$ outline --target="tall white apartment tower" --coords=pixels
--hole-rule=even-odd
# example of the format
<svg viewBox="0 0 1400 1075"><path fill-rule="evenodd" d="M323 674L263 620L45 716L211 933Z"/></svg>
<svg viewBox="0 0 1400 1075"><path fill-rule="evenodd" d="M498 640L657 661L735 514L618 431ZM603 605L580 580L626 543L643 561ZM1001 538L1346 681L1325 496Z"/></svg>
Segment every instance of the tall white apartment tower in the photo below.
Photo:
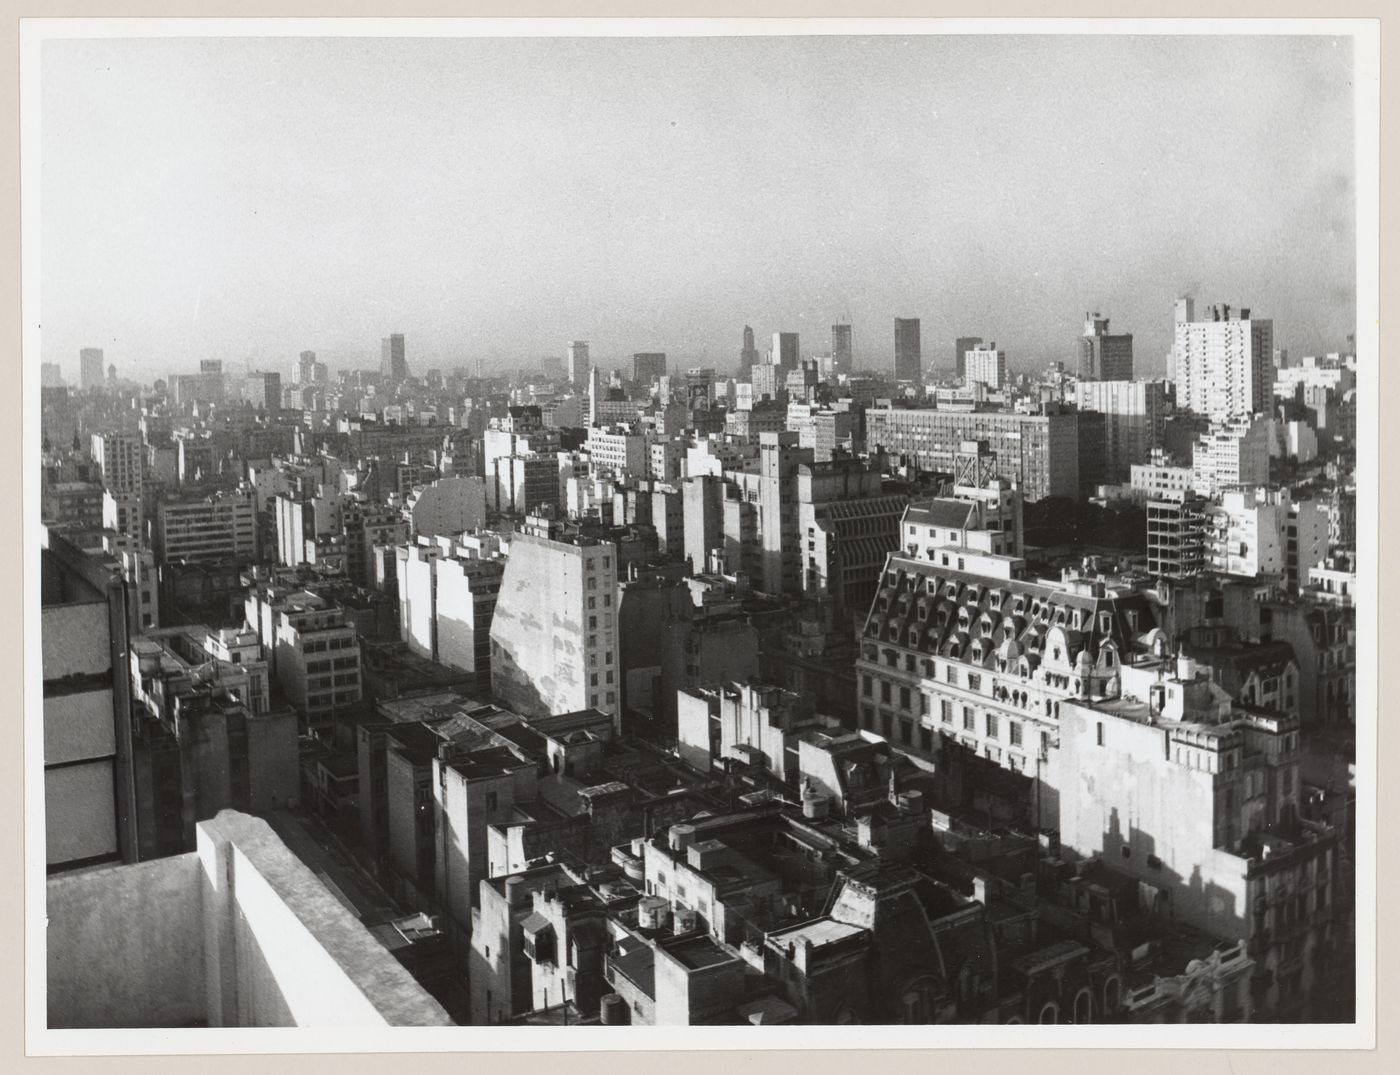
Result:
<svg viewBox="0 0 1400 1075"><path fill-rule="evenodd" d="M1272 387L1273 332L1271 320L1251 319L1248 307L1234 311L1227 305L1212 306L1204 318L1196 321L1192 300L1182 299L1177 301L1171 374L1176 383L1176 406L1210 418L1214 423L1264 412L1268 408Z"/></svg>

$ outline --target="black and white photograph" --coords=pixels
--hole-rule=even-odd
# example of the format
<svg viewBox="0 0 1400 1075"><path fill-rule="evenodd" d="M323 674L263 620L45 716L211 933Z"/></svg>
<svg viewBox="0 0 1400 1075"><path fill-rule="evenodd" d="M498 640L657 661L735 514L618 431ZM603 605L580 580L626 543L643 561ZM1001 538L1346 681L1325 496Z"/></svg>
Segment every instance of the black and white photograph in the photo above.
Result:
<svg viewBox="0 0 1400 1075"><path fill-rule="evenodd" d="M28 1048L46 1054L354 1049L387 1032L430 1049L1058 1045L1358 1048L1375 1043L1378 29L1367 20L253 20L38 19L22 28L24 520Z"/></svg>

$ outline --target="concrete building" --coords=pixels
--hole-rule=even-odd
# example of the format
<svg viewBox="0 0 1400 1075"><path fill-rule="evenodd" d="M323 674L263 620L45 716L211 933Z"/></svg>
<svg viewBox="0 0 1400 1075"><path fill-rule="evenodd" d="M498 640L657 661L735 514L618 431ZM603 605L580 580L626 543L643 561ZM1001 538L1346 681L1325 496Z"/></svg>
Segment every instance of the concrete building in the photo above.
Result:
<svg viewBox="0 0 1400 1075"><path fill-rule="evenodd" d="M1107 482L1119 483L1129 480L1134 466L1148 463L1153 450L1161 448L1163 424L1172 407L1169 385L1162 381L1137 381L1101 379L1080 380L1075 389L1077 402L1081 410L1097 412L1104 414L1104 440L1103 477Z"/></svg>
<svg viewBox="0 0 1400 1075"><path fill-rule="evenodd" d="M1273 326L1270 320L1251 319L1248 307L1233 312L1230 306L1211 306L1209 319L1195 320L1193 300L1181 299L1176 303L1175 334L1169 378L1176 382L1176 406L1219 422L1266 412L1270 407L1272 379Z"/></svg>
<svg viewBox="0 0 1400 1075"><path fill-rule="evenodd" d="M983 342L982 337L958 337L955 341L955 375L958 383L964 383L966 379L966 357L967 352L980 346Z"/></svg>
<svg viewBox="0 0 1400 1075"><path fill-rule="evenodd" d="M905 381L921 383L923 379L923 367L920 336L920 321L916 318L896 318L894 324L895 341L894 374L896 381Z"/></svg>
<svg viewBox="0 0 1400 1075"><path fill-rule="evenodd" d="M405 349L405 340L403 334L392 334L382 339L380 375L385 384L391 388L403 383L408 377Z"/></svg>
<svg viewBox="0 0 1400 1075"><path fill-rule="evenodd" d="M1227 490L1243 486L1267 485L1269 478L1269 463L1274 432L1273 419L1261 417L1241 418L1216 424L1197 439L1192 458L1192 489L1196 494L1209 498L1219 497Z"/></svg>
<svg viewBox="0 0 1400 1075"><path fill-rule="evenodd" d="M586 446L591 457L593 473L601 475L644 477L647 470L650 451L651 438L645 434L622 427L604 428L592 425L588 431Z"/></svg>
<svg viewBox="0 0 1400 1075"><path fill-rule="evenodd" d="M1210 518L1213 505L1209 501L1184 493L1181 497L1164 500L1149 500L1147 504L1147 572L1154 578L1178 579L1194 576L1207 569L1211 561L1209 548Z"/></svg>
<svg viewBox="0 0 1400 1075"><path fill-rule="evenodd" d="M1007 382L1006 354L1004 350L998 350L993 342L984 347L978 346L970 348L964 355L964 384L981 384L993 390L1000 390Z"/></svg>
<svg viewBox="0 0 1400 1075"><path fill-rule="evenodd" d="M415 488L404 504L403 513L410 534L415 537L454 536L468 530L478 529L486 524L486 484L484 478L473 476L456 476L440 479L429 484Z"/></svg>
<svg viewBox="0 0 1400 1075"><path fill-rule="evenodd" d="M247 593L244 608L245 623L256 632L269 662L271 676L288 703L298 711L302 731L324 731L332 725L337 709L362 700L360 646L356 630L343 609L306 590L289 592L277 586L257 587Z"/></svg>
<svg viewBox="0 0 1400 1075"><path fill-rule="evenodd" d="M57 534L45 529L39 557L43 694L43 786L45 831L44 860L50 871L104 862L135 861L138 854L134 776L132 767L129 682L122 668L128 643L131 595L119 577Z"/></svg>
<svg viewBox="0 0 1400 1075"><path fill-rule="evenodd" d="M1131 334L1116 335L1108 333L1109 319L1102 317L1097 313L1085 315L1084 331L1079 341L1079 357L1078 378L1081 383L1094 381L1131 382L1133 377L1133 338Z"/></svg>
<svg viewBox="0 0 1400 1075"><path fill-rule="evenodd" d="M40 382L41 388L63 388L65 384L63 377L61 364L57 363L43 362L40 368Z"/></svg>
<svg viewBox="0 0 1400 1075"><path fill-rule="evenodd" d="M1313 988L1328 976L1336 909L1337 837L1327 826L1300 820L1299 732L1296 719L1233 709L1227 696L1187 656L1163 675L1164 660L1122 666L1115 696L1065 701L1061 712L1058 747L1060 775L1066 789L1092 785L1095 794L1062 795L1059 827L1062 847L1078 856L1096 856L1150 888L1161 911L1214 937L1245 943L1256 968L1248 983L1257 1017L1304 1021L1320 1000Z"/></svg>
<svg viewBox="0 0 1400 1075"><path fill-rule="evenodd" d="M1255 487L1229 490L1222 495L1219 506L1210 512L1207 550L1211 569L1227 574L1246 577L1279 576L1288 590L1295 592L1307 581L1309 570L1325 561L1329 542L1329 518L1326 504L1316 499L1295 500L1288 490L1271 490Z"/></svg>
<svg viewBox="0 0 1400 1075"><path fill-rule="evenodd" d="M210 495L188 499L168 497L157 502L152 537L152 548L161 564L177 561L206 562L229 560L239 563L247 563L257 559L257 519L251 486L233 491L221 491Z"/></svg>
<svg viewBox="0 0 1400 1075"><path fill-rule="evenodd" d="M742 339L742 344L739 361L739 375L741 379L745 378L754 366L759 364L760 357L755 345L755 339L753 329L746 325L743 330Z"/></svg>
<svg viewBox="0 0 1400 1075"><path fill-rule="evenodd" d="M592 365L589 355L589 346L587 341L571 341L566 347L565 372L568 382L576 392L587 391Z"/></svg>
<svg viewBox="0 0 1400 1075"><path fill-rule="evenodd" d="M271 705L268 669L256 631L191 626L150 631L131 642L128 671L133 709L133 766L136 773L138 823L142 859L186 852L194 848L196 822L210 819L226 808L262 814L298 805L300 794L296 713L289 707Z"/></svg>
<svg viewBox="0 0 1400 1075"><path fill-rule="evenodd" d="M1078 413L1057 410L1035 415L1010 412L954 412L942 410L877 407L866 411L866 438L869 451L883 448L894 460L928 471L951 474L960 445L967 441L986 441L997 462L996 476L1010 480L1020 488L1027 504L1049 496L1078 497L1080 482Z"/></svg>
<svg viewBox="0 0 1400 1075"><path fill-rule="evenodd" d="M100 391L105 385L105 364L103 350L98 348L81 348L80 353L80 372L79 387L84 391Z"/></svg>
<svg viewBox="0 0 1400 1075"><path fill-rule="evenodd" d="M128 1029L134 1027L326 1027L452 1026L447 1013L309 867L295 856L266 822L230 810L198 825L195 851L139 864L50 876L43 909L47 916L47 1026L56 1029Z"/></svg>
<svg viewBox="0 0 1400 1075"><path fill-rule="evenodd" d="M644 386L650 386L667 373L667 364L666 353L634 353L633 358L633 381Z"/></svg>
<svg viewBox="0 0 1400 1075"><path fill-rule="evenodd" d="M411 651L445 666L478 676L483 687L490 684L490 632L505 565L499 558L484 558L443 536L430 544L420 539L416 545L397 547L397 573L401 634Z"/></svg>
<svg viewBox="0 0 1400 1075"><path fill-rule="evenodd" d="M774 332L772 336L772 345L767 364L787 370L798 369L800 359L799 348L799 334L790 332Z"/></svg>
<svg viewBox="0 0 1400 1075"><path fill-rule="evenodd" d="M584 538L573 544L520 532L513 538L491 626L491 678L493 692L523 716L542 716L593 708L617 717L619 707L617 608L617 548L611 542L591 543Z"/></svg>
<svg viewBox="0 0 1400 1075"><path fill-rule="evenodd" d="M281 374L277 372L249 372L244 378L241 384L241 398L252 406L273 415L282 409L282 387Z"/></svg>
<svg viewBox="0 0 1400 1075"><path fill-rule="evenodd" d="M850 374L853 370L852 327L850 324L836 324L831 327L831 372L833 379Z"/></svg>
<svg viewBox="0 0 1400 1075"><path fill-rule="evenodd" d="M1164 501L1169 500L1180 501L1191 495L1194 485L1194 467L1175 465L1162 449L1154 449L1149 455L1147 462L1129 467L1130 475L1129 487L1135 499Z"/></svg>

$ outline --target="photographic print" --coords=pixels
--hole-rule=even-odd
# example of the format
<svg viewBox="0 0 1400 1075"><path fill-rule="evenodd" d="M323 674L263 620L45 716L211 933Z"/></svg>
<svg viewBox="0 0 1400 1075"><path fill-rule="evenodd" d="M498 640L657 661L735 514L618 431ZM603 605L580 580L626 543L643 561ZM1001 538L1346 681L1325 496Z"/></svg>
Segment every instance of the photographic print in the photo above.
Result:
<svg viewBox="0 0 1400 1075"><path fill-rule="evenodd" d="M235 1028L301 1028L332 1050L404 1026L444 1048L839 1045L852 1025L888 1027L884 1044L1361 1044L1373 1030L1373 862L1375 499L1375 26L1358 22L1134 22L626 21L40 20L25 38L25 520L31 1047L44 1051L223 1050Z"/></svg>

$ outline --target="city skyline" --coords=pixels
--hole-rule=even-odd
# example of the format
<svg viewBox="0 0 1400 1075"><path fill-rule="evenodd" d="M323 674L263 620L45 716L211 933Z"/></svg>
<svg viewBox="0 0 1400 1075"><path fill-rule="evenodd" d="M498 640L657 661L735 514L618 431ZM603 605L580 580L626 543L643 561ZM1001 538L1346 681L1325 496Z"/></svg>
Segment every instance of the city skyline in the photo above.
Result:
<svg viewBox="0 0 1400 1075"><path fill-rule="evenodd" d="M800 333L806 354L826 350L832 323L855 324L855 367L892 367L894 315L920 318L927 367L949 368L956 336L997 338L1015 371L1073 358L1084 310L1097 309L1134 338L1142 375L1164 373L1176 295L1249 305L1274 321L1279 344L1295 355L1341 350L1354 327L1354 186L1350 48L1332 37L1003 37L544 39L172 39L45 43L42 354L74 381L79 348L100 346L121 375L149 381L211 358L279 370L308 347L333 368L374 368L383 335L404 332L414 368L519 368L586 338L598 359L664 349L677 365L735 365L742 326ZM1275 185L1281 169L1294 178L1281 196Z"/></svg>

